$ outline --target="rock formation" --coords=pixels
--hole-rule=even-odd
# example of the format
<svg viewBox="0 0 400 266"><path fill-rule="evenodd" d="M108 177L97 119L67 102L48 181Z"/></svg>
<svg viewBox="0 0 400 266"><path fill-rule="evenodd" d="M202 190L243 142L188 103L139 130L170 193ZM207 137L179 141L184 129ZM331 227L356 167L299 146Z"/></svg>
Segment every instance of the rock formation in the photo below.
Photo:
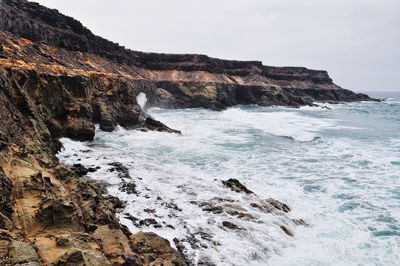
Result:
<svg viewBox="0 0 400 266"><path fill-rule="evenodd" d="M93 34L79 22L56 11L25 0L1 0L0 5L0 265L41 265L186 265L185 261L166 241L151 233L140 233L133 235L117 221L115 214L119 201L110 197L95 183L80 178L81 172L60 164L54 154L62 148L58 138L67 137L79 140L93 140L97 123L101 130L112 131L119 125L123 127L179 133L148 116L137 103L136 98L141 91L149 97L148 106L157 106L169 108L194 107L221 109L238 104L280 105L293 106L308 105L316 101L348 101L371 100L368 96L343 89L333 83L326 72L295 67L266 67L260 62L246 62L215 59L202 55L177 55L146 53L132 51Z"/></svg>

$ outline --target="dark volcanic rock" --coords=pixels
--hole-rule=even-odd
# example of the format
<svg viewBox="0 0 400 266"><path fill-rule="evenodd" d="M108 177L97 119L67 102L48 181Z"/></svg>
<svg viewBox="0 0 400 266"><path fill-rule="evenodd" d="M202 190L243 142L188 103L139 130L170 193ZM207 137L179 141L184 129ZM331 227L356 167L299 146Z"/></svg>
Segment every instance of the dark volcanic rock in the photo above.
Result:
<svg viewBox="0 0 400 266"><path fill-rule="evenodd" d="M227 187L233 191L240 193L250 194L254 194L254 192L253 192L247 188L236 179L229 179L225 181L222 181L223 185Z"/></svg>
<svg viewBox="0 0 400 266"><path fill-rule="evenodd" d="M120 185L120 190L127 193L128 194L137 194L136 188L136 184L132 181L130 182L123 182L121 186Z"/></svg>
<svg viewBox="0 0 400 266"><path fill-rule="evenodd" d="M294 236L293 232L289 230L286 226L282 225L280 227L282 230L283 231L289 236L293 237Z"/></svg>
<svg viewBox="0 0 400 266"><path fill-rule="evenodd" d="M271 205L277 209L287 213L291 210L286 204L274 199L270 198L265 201L267 202Z"/></svg>
<svg viewBox="0 0 400 266"><path fill-rule="evenodd" d="M232 223L227 221L223 221L222 225L227 228L233 230L242 230L241 228L236 225Z"/></svg>
<svg viewBox="0 0 400 266"><path fill-rule="evenodd" d="M85 176L88 172L89 174L89 170L86 167L81 164L74 164L72 167L72 169L76 174L77 175L80 177Z"/></svg>
<svg viewBox="0 0 400 266"><path fill-rule="evenodd" d="M118 172L118 176L119 178L132 179L129 172L129 169L121 163L119 162L114 162L109 164L110 166L114 166L108 171L112 172L116 171Z"/></svg>
<svg viewBox="0 0 400 266"><path fill-rule="evenodd" d="M144 131L148 131L148 130L152 131L167 132L172 133L181 134L181 131L173 129L170 128L159 121L154 119L150 117L147 117L141 129Z"/></svg>

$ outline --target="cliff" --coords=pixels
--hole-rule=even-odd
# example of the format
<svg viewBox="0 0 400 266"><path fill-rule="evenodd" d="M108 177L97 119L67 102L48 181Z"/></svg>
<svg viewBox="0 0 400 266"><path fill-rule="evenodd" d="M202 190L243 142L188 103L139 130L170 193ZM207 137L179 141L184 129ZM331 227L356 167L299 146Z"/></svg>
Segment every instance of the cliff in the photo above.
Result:
<svg viewBox="0 0 400 266"><path fill-rule="evenodd" d="M79 22L74 19L34 3L20 0L3 0L3 4L0 10L0 29L31 41L33 45L26 47L30 51L25 51L28 56L23 58L13 57L33 64L32 68L36 68L44 63L52 65L60 70L85 70L93 74L103 73L126 76L132 79L150 81L151 85L145 89L151 99L150 104L173 108L188 107L204 107L218 109L237 104L282 105L292 106L309 105L314 101L344 101L369 100L368 96L351 92L334 84L326 71L312 70L301 67L278 67L264 66L261 62L253 61L237 61L216 59L203 55L187 55L144 53L130 50L93 34ZM37 54L37 61L31 61L30 52ZM87 62L87 56L92 59ZM52 73L59 74L56 70Z"/></svg>
<svg viewBox="0 0 400 266"><path fill-rule="evenodd" d="M112 131L117 126L179 133L148 116L137 103L136 98L140 92L145 92L149 99L148 106L159 106L168 108L201 107L220 109L239 104L280 105L293 106L308 105L316 101L348 101L371 100L368 96L343 89L333 83L327 72L295 67L277 67L263 66L261 62L246 62L215 59L202 55L180 55L145 53L130 50L94 35L79 22L56 11L25 0L1 0L0 6L0 264L47 265L186 265L182 256L172 249L167 241L151 233L139 233L134 235L117 221L115 211L123 205L118 199L106 195L104 188L81 177L87 170L79 166L71 167L60 164L55 156L62 146L57 138L66 137L81 140L93 140L95 132L95 124L99 124L101 130Z"/></svg>

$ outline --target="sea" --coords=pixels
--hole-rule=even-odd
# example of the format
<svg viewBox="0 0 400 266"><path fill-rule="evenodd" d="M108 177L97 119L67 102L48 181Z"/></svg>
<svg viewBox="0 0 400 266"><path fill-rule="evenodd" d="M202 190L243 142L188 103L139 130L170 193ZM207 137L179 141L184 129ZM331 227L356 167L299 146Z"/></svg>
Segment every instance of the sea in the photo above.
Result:
<svg viewBox="0 0 400 266"><path fill-rule="evenodd" d="M203 109L183 109L175 110L152 108L147 110L151 116L172 128L182 130L182 135L159 132L145 132L120 128L110 134L97 129L94 142L78 142L63 138L64 149L58 154L59 160L70 165L79 163L99 170L89 173L87 177L105 184L110 194L126 202L126 206L118 211L119 220L133 232L152 231L169 240L172 246L179 249L189 262L197 265L400 265L400 93L371 93L371 96L385 98L380 102L362 102L331 104L324 103L298 108L247 106L235 106L222 111L214 111ZM256 208L254 203L260 204L271 197L288 205L291 211L287 213ZM237 179L255 194L238 193L223 185L222 180ZM129 176L115 170L115 161L128 168ZM125 190L126 184L133 184L135 192ZM141 95L139 102L144 106L146 98ZM281 229L283 224L290 234ZM296 223L301 218L304 224ZM236 226L225 226L227 222Z"/></svg>

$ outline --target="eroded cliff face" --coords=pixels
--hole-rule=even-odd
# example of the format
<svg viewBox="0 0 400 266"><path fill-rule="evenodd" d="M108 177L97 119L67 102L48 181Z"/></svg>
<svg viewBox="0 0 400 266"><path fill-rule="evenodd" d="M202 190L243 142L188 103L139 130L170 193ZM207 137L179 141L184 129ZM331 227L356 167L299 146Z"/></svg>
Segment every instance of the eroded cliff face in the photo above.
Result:
<svg viewBox="0 0 400 266"><path fill-rule="evenodd" d="M93 34L79 22L74 19L34 3L23 0L3 0L0 10L0 29L24 38L22 49L17 53L13 53L13 60L18 59L20 64L26 63L31 67L37 69L40 64L43 71L55 73L60 71L78 75L85 74L122 76L138 80L145 80L153 84L145 88L151 96L151 104L174 108L185 107L194 107L221 108L237 104L247 104L300 106L310 104L314 101L342 101L371 100L368 96L345 90L334 84L326 71L312 70L301 67L280 67L264 66L261 62L253 61L239 61L215 59L204 55L188 55L144 53L130 50Z"/></svg>
<svg viewBox="0 0 400 266"><path fill-rule="evenodd" d="M0 72L0 251L0 264L42 265L105 265L120 264L131 265L166 264L186 265L181 256L170 247L169 243L154 234L144 233L133 235L124 227L120 225L115 215L116 209L122 207L122 202L106 195L105 189L91 181L81 178L83 169L72 169L58 163L55 153L61 148L56 136L67 136L80 139L91 139L94 135L94 123L98 122L109 130L118 123L128 126L141 124L140 119L145 122L147 118L141 118L141 111L135 101L133 105L124 98L133 88L131 83L125 83L120 80L119 86L106 78L92 79L80 77L53 76L43 75L31 70L2 68ZM99 85L112 89L107 99L91 93ZM114 91L118 86L122 89L121 95Z"/></svg>
<svg viewBox="0 0 400 266"><path fill-rule="evenodd" d="M101 130L112 131L119 125L123 127L179 133L148 116L137 103L136 98L140 92L145 92L149 100L147 106L157 106L169 108L183 108L201 107L220 109L239 104L246 104L298 106L311 104L315 101L340 101L371 100L368 96L342 89L333 83L326 71L311 70L304 68L263 66L261 62L246 62L215 59L202 55L175 55L144 53L128 50L93 34L78 22L55 11L24 0L1 0L0 5L0 264L47 265L186 265L185 259L173 249L167 241L152 233L140 233L133 235L116 220L115 212L124 204L117 199L105 195L105 189L89 180L82 178L83 169L79 166L71 167L60 164L54 155L62 148L58 137L67 137L80 140L93 140L97 123Z"/></svg>

